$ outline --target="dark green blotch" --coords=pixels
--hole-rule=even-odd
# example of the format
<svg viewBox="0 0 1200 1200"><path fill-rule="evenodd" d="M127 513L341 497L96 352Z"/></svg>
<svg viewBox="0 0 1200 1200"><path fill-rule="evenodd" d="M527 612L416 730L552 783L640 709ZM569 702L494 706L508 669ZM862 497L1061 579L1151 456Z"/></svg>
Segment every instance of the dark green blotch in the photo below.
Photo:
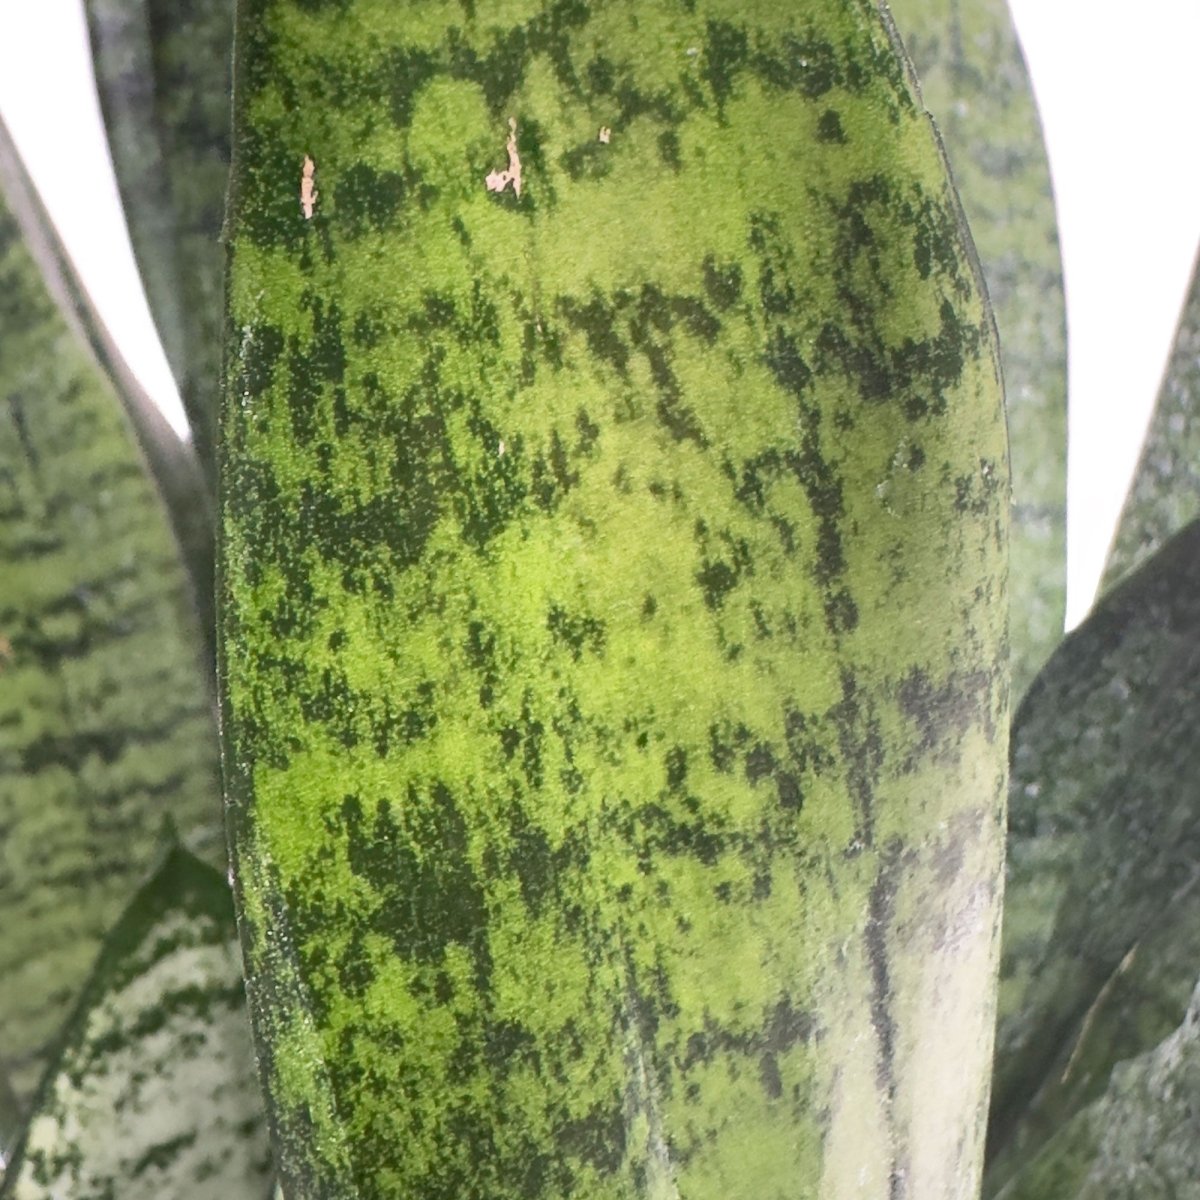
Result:
<svg viewBox="0 0 1200 1200"><path fill-rule="evenodd" d="M817 131L818 140L824 143L845 144L847 140L841 121L840 115L836 110L826 109L818 120Z"/></svg>

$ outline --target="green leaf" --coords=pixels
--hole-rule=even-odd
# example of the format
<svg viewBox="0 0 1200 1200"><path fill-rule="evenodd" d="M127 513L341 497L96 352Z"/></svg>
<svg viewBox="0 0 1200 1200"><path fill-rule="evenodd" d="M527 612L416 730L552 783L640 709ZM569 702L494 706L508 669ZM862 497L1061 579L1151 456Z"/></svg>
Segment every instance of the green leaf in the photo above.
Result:
<svg viewBox="0 0 1200 1200"><path fill-rule="evenodd" d="M1065 606L1066 522L1067 364L1065 306L1053 192L1039 117L1018 39L1005 0L891 0L890 7L918 73L923 99L939 128L985 276L999 334L1006 393L1013 485L1010 593L1013 696L1019 699L1063 636Z"/></svg>
<svg viewBox="0 0 1200 1200"><path fill-rule="evenodd" d="M85 0L98 91L130 235L151 307L189 419L199 460L208 474L214 470L214 440L220 376L223 253L219 244L229 166L229 117L233 2L227 0Z"/></svg>
<svg viewBox="0 0 1200 1200"><path fill-rule="evenodd" d="M153 484L121 395L79 332L78 310L58 308L22 235L27 207L9 208L6 192L0 203L0 788L0 904L6 934L0 944L0 1067L25 1102L44 1065L45 1050L83 983L102 938L160 853L160 830L168 814L188 841L222 857L216 734L193 595L161 497Z"/></svg>
<svg viewBox="0 0 1200 1200"><path fill-rule="evenodd" d="M1062 1047L1074 1041L1089 1008L1128 951L1160 922L1180 890L1194 884L1200 837L1195 825L1196 779L1200 777L1200 695L1195 686L1200 657L1200 523L1191 524L1106 597L1050 661L1015 716L1012 738L1009 845L991 1144L1000 1153Z"/></svg>
<svg viewBox="0 0 1200 1200"><path fill-rule="evenodd" d="M713 1L698 12L668 0L527 3L475 15L440 4L250 0L239 8L223 452L221 639L228 795L251 994L289 1197L571 1198L888 1195L961 1197L976 1179L990 1046L1006 749L1006 443L992 324L944 163L874 0Z"/></svg>
<svg viewBox="0 0 1200 1200"><path fill-rule="evenodd" d="M1183 1022L1173 1034L1152 1051L1116 1067L1103 1097L1074 1117L1000 1194L1000 1200L1166 1200L1193 1195L1200 1175L1200 1140L1196 1135L1196 1097L1200 1092L1200 988L1198 984Z"/></svg>
<svg viewBox="0 0 1200 1200"><path fill-rule="evenodd" d="M1046 1070L1044 1082L1015 1125L1002 1153L989 1162L984 1195L991 1195L1040 1152L1044 1144L1086 1106L1104 1094L1114 1065L1151 1049L1169 1035L1184 1018L1200 958L1200 876L1194 875L1126 954Z"/></svg>
<svg viewBox="0 0 1200 1200"><path fill-rule="evenodd" d="M1102 594L1133 571L1181 528L1200 514L1200 286L1200 260L1198 256L1168 365L1136 471L1118 525L1101 584Z"/></svg>
<svg viewBox="0 0 1200 1200"><path fill-rule="evenodd" d="M113 1196L126 1200L254 1200L269 1195L272 1162L249 1028L232 900L225 877L183 850L174 848L113 929L65 1033L60 1053L43 1082L29 1126L1 1194L7 1200L99 1200Z"/></svg>

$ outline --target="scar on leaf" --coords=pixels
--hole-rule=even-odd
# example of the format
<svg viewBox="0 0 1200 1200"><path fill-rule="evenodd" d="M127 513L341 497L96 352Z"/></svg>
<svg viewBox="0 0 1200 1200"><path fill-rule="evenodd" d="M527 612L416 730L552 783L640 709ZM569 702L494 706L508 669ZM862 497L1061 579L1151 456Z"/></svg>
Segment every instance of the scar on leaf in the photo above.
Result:
<svg viewBox="0 0 1200 1200"><path fill-rule="evenodd" d="M314 184L315 165L310 156L306 155L303 163L300 190L300 204L305 220L312 218L319 193Z"/></svg>
<svg viewBox="0 0 1200 1200"><path fill-rule="evenodd" d="M510 132L506 144L508 159L508 169L501 171L493 171L486 176L485 183L489 191L500 192L511 182L515 193L519 198L521 191L521 165L517 149L516 128L516 119L509 117Z"/></svg>

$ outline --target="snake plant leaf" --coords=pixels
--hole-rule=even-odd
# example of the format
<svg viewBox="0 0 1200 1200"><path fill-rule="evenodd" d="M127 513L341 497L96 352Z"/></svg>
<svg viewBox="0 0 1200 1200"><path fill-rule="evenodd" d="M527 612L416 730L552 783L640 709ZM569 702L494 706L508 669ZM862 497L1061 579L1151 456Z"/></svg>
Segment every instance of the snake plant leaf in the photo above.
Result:
<svg viewBox="0 0 1200 1200"><path fill-rule="evenodd" d="M1195 826L1200 749L1194 730L1200 717L1200 694L1195 685L1200 662L1200 522L1193 522L1100 603L1090 618L1065 640L1017 711L1012 735L1009 845L992 1123L992 1146L999 1155L1062 1047L1076 1040L1088 1010L1130 949L1151 933L1180 893L1195 884L1200 838Z"/></svg>
<svg viewBox="0 0 1200 1200"><path fill-rule="evenodd" d="M0 186L6 206L61 317L78 339L89 347L98 366L106 374L129 419L151 475L164 503L190 579L192 597L201 626L210 640L213 621L213 507L193 449L176 434L130 370L86 292L26 172L5 125L0 120Z"/></svg>
<svg viewBox="0 0 1200 1200"><path fill-rule="evenodd" d="M289 1199L806 1198L857 1194L963 1197L977 1181L992 1023L1007 741L1006 534L1010 494L994 326L945 165L895 34L874 0L475 4L243 0L237 24L219 598L226 779L251 1005Z"/></svg>
<svg viewBox="0 0 1200 1200"><path fill-rule="evenodd" d="M1200 1092L1200 988L1198 984L1181 1025L1155 1049L1116 1066L1103 1096L1074 1117L999 1194L998 1200L1171 1200L1194 1195L1200 1174L1200 1142L1196 1129L1196 1097Z"/></svg>
<svg viewBox="0 0 1200 1200"><path fill-rule="evenodd" d="M1107 591L1153 553L1173 534L1200 514L1200 258L1198 254L1165 375L1134 476L1109 553L1100 591Z"/></svg>
<svg viewBox="0 0 1200 1200"><path fill-rule="evenodd" d="M1094 1001L1046 1071L1044 1083L1014 1126L1002 1152L989 1161L983 1194L991 1196L1040 1153L1044 1145L1078 1113L1103 1096L1115 1064L1152 1050L1182 1023L1193 988L1200 952L1200 875L1188 881L1143 937L1136 941L1100 989Z"/></svg>
<svg viewBox="0 0 1200 1200"><path fill-rule="evenodd" d="M1065 303L1054 200L1038 111L1006 0L891 0L890 7L920 79L922 96L943 137L954 178L980 258L998 329L1006 391L1013 487L1010 593L1013 697L1019 699L1063 636L1065 610L1066 524L1067 365Z"/></svg>
<svg viewBox="0 0 1200 1200"><path fill-rule="evenodd" d="M173 848L112 930L63 1038L60 1053L45 1077L28 1128L0 1194L6 1200L100 1200L113 1197L130 1200L266 1200L273 1168L266 1119L256 1076L232 900L226 877L185 851Z"/></svg>
<svg viewBox="0 0 1200 1200"><path fill-rule="evenodd" d="M219 241L228 175L233 0L86 0L86 11L98 92L130 235L151 307L191 425L197 455L211 479L220 376L223 254Z"/></svg>
<svg viewBox="0 0 1200 1200"><path fill-rule="evenodd" d="M69 316L53 299L6 197L0 199L0 830L0 904L6 934L0 942L0 1068L25 1103L44 1065L45 1050L84 982L102 939L158 856L163 819L169 815L189 844L208 846L214 858L221 857L218 760L213 707L191 588L168 516L116 387Z"/></svg>

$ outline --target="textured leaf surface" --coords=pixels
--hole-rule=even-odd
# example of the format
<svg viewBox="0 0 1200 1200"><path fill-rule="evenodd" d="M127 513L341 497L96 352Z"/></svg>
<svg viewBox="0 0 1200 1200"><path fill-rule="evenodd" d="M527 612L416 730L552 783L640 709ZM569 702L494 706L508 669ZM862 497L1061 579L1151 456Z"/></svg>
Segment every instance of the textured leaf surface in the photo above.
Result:
<svg viewBox="0 0 1200 1200"><path fill-rule="evenodd" d="M259 1200L268 1196L272 1159L254 1062L231 894L224 876L186 852L173 850L112 931L65 1036L60 1055L44 1079L27 1133L2 1192L6 1200L162 1200Z"/></svg>
<svg viewBox="0 0 1200 1200"><path fill-rule="evenodd" d="M218 242L228 177L233 0L85 0L97 86L131 238L148 298L192 428L197 452L206 469L211 469L220 375L223 252Z"/></svg>
<svg viewBox="0 0 1200 1200"><path fill-rule="evenodd" d="M250 3L239 14L223 485L222 622L227 778L255 1018L290 1197L649 1198L970 1197L975 1189L990 1032L1006 733L1004 545L1010 489L992 328L942 158L873 2L520 4Z"/></svg>
<svg viewBox="0 0 1200 1200"><path fill-rule="evenodd" d="M1151 1052L1116 1066L1103 1097L1081 1112L1050 1141L1040 1155L1000 1193L1001 1200L1191 1200L1200 1187L1200 1138L1197 1127L1196 1098L1200 1093L1200 986L1196 988L1180 1028Z"/></svg>
<svg viewBox="0 0 1200 1200"><path fill-rule="evenodd" d="M1200 792L1200 743L1194 734L1200 717L1200 524L1194 522L1101 603L1086 623L1068 637L1026 697L1014 720L1011 758L1010 827L993 1108L993 1146L999 1152L1063 1046L1075 1040L1085 1014L1123 958L1197 880L1200 844L1195 818Z"/></svg>
<svg viewBox="0 0 1200 1200"><path fill-rule="evenodd" d="M44 1051L86 976L102 939L159 853L160 830L168 813L188 839L207 843L216 858L221 851L215 728L191 592L165 512L113 383L49 295L12 210L0 199L0 831L0 905L6 934L0 944L0 1065L25 1101L42 1069Z"/></svg>
<svg viewBox="0 0 1200 1200"><path fill-rule="evenodd" d="M1177 531L1200 514L1200 260L1198 256L1158 400L1110 552L1102 582L1102 592L1110 588L1135 569Z"/></svg>
<svg viewBox="0 0 1200 1200"><path fill-rule="evenodd" d="M1193 878L1156 919L1147 933L1137 940L1107 980L1070 1037L1045 1072L1045 1081L1017 1122L1001 1153L988 1163L984 1194L991 1195L1039 1153L1045 1143L1081 1110L1104 1094L1114 1065L1150 1050L1170 1035L1183 1020L1193 988L1200 952L1200 878Z"/></svg>
<svg viewBox="0 0 1200 1200"><path fill-rule="evenodd" d="M1013 698L1020 698L1063 636L1065 610L1066 524L1067 363L1064 295L1053 192L1039 117L1018 39L1005 0L891 0L890 7L919 76L923 100L939 127L985 277L998 328L1006 393L1013 492L1010 577Z"/></svg>

